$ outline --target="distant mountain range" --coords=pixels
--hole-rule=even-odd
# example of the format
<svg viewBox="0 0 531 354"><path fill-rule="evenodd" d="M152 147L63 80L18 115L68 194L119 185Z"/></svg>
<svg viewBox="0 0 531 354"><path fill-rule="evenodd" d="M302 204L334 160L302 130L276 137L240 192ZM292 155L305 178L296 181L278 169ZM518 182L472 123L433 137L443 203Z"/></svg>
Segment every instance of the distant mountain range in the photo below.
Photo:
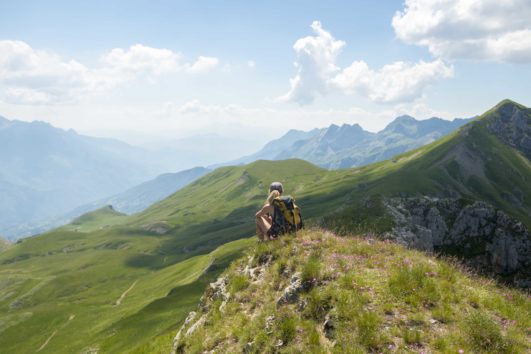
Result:
<svg viewBox="0 0 531 354"><path fill-rule="evenodd" d="M111 204L117 210L128 214L141 211L151 204L168 196L210 170L201 168L161 175L153 180L144 182L157 174L174 166L188 166L194 158L206 163L234 153L230 146L221 151L215 147L228 145L223 139L213 136L207 136L175 142L170 146L151 151L129 145L116 140L95 138L80 135L72 130L66 131L38 121L29 123L9 120L0 117L0 229L0 233L11 239L42 232L65 223L86 212ZM408 116L397 118L378 134L365 131L358 125L332 125L327 128L305 131L291 130L281 137L268 143L257 153L222 165L249 163L260 159L277 160L292 158L300 158L330 169L364 165L389 158L397 154L429 143L451 132L468 121L464 119L449 121L436 118L420 121ZM194 150L193 143L202 145Z"/></svg>
<svg viewBox="0 0 531 354"><path fill-rule="evenodd" d="M213 134L175 140L149 149L130 145L118 140L91 137L78 134L73 130L63 130L41 121L26 122L0 117L0 234L12 240L21 237L45 231L88 211L110 203L118 210L128 213L141 211L152 203L164 198L201 175L207 169L193 169L181 174L161 173L189 168L195 165L206 165L235 157L242 144L240 140L230 139ZM127 190L136 186L131 192Z"/></svg>
<svg viewBox="0 0 531 354"><path fill-rule="evenodd" d="M300 158L329 169L346 168L365 165L387 159L399 154L432 142L450 133L470 121L472 119L455 119L451 121L435 118L421 120L406 115L395 118L385 129L377 133L366 132L359 124L344 124L340 126L333 124L327 128L312 130L308 132L292 130L280 138L269 143L261 150L251 155L232 162L236 164L252 162L259 159L278 160L293 158Z"/></svg>
<svg viewBox="0 0 531 354"><path fill-rule="evenodd" d="M0 233L8 237L19 235L26 224L60 215L82 204L117 193L155 176L162 167L144 150L116 140L96 138L80 135L72 130L67 131L56 128L47 123L36 121L30 123L10 120L0 117Z"/></svg>
<svg viewBox="0 0 531 354"><path fill-rule="evenodd" d="M432 143L385 161L357 168L328 171L303 160L257 161L247 165L220 167L138 214L126 216L109 207L84 215L67 226L16 243L0 254L0 318L5 319L0 338L0 348L7 353L58 353L101 352L110 353L149 353L168 352L181 324L187 323L175 348L183 352L221 351L312 352L328 331L343 340L350 332L360 352L385 351L391 337L396 348L439 352L443 348L468 352L526 352L528 296L511 289L460 272L461 267L389 243L378 242L379 237L467 260L480 269L522 286L530 287L531 165L529 158L531 135L531 109L511 101L505 101L456 131ZM262 204L270 181L281 180L287 193L294 193L308 223L321 227L268 243L256 243L254 213ZM424 327L417 340L410 333L413 321ZM378 348L367 335L367 327L378 336ZM386 321L394 321L395 332L385 332ZM279 317L291 321L289 327L278 321ZM473 338L479 345L468 344L467 338ZM456 343L442 342L448 338L456 338ZM398 347L414 341L414 347ZM347 341L343 348L349 349L353 342ZM378 303L368 301L380 295ZM195 317L186 315L195 310Z"/></svg>

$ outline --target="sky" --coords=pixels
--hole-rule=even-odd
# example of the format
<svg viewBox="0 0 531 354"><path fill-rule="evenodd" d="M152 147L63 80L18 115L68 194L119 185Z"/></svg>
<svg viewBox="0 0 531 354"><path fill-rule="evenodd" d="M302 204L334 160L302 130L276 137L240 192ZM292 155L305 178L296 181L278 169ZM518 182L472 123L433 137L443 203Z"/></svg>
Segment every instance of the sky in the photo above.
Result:
<svg viewBox="0 0 531 354"><path fill-rule="evenodd" d="M255 1L53 1L1 0L0 5L0 115L10 119L47 121L55 126L89 135L121 139L132 144L148 145L199 135L215 134L245 141L247 148L255 148L291 129L308 130L333 124L358 123L367 130L378 131L398 115L408 114L420 119L436 116L446 119L479 115L506 97L531 106L531 0L517 0Z"/></svg>

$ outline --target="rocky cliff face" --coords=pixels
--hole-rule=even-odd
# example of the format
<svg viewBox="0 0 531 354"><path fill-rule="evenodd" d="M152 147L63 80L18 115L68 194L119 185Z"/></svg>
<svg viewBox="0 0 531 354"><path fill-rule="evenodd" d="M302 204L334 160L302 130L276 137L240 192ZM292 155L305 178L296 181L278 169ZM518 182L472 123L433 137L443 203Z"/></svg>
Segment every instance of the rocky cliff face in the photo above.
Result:
<svg viewBox="0 0 531 354"><path fill-rule="evenodd" d="M387 211L395 221L395 228L384 236L410 247L430 251L434 251L457 256L464 259L466 263L482 271L494 274L519 286L527 288L531 287L531 236L525 225L499 210L484 202L467 202L462 199L441 199L425 197L421 198L392 198L385 201Z"/></svg>
<svg viewBox="0 0 531 354"><path fill-rule="evenodd" d="M498 106L497 114L492 114L486 117L485 121L490 132L495 135L506 144L522 152L527 158L531 160L531 109L525 107L508 100L501 102Z"/></svg>

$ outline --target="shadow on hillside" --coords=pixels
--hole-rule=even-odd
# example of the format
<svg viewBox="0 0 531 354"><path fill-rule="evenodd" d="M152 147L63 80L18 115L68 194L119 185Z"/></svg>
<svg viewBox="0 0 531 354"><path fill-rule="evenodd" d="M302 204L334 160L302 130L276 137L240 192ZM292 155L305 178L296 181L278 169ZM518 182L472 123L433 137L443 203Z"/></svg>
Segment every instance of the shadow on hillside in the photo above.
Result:
<svg viewBox="0 0 531 354"><path fill-rule="evenodd" d="M256 206L246 206L234 210L227 216L221 220L216 219L211 221L192 225L185 227L181 226L174 229L170 237L163 241L156 254L138 254L131 257L125 262L127 266L138 268L148 268L154 270L163 268L195 256L207 254L211 252L220 246L228 242L254 235L254 215L257 209Z"/></svg>
<svg viewBox="0 0 531 354"><path fill-rule="evenodd" d="M203 293L208 284L216 279L219 275L235 258L239 257L239 253L235 253L225 258L213 263L206 272L193 282L173 288L168 293L165 297L161 297L146 305L135 313L123 318L105 329L99 332L99 336L112 339L103 342L102 346L106 351L121 352L128 348L142 343L133 342L135 338L142 339L156 336L166 332L177 330L177 324L182 323L189 312L197 306L198 299ZM147 328L151 328L153 332L148 337L145 332ZM152 326L152 322L156 322L157 326Z"/></svg>
<svg viewBox="0 0 531 354"><path fill-rule="evenodd" d="M257 204L244 206L233 210L226 217L187 226L181 225L173 229L168 238L162 242L155 254L138 254L131 257L127 260L127 265L136 268L160 269L195 256L209 253L218 247L228 242L247 237L255 234L254 215L261 205ZM323 217L343 211L347 207L357 203L361 195L370 190L370 185L366 183L357 183L346 185L340 185L330 190L310 195L300 195L297 199L297 204L301 207L303 216L308 225L315 223L322 223Z"/></svg>

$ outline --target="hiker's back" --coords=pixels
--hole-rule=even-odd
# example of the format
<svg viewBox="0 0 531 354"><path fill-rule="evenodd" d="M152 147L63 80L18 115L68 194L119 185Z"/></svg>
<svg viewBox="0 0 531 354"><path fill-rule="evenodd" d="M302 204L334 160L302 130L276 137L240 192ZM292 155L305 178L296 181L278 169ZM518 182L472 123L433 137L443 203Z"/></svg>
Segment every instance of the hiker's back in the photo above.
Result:
<svg viewBox="0 0 531 354"><path fill-rule="evenodd" d="M295 203L294 197L289 196L281 196L276 198L272 201L272 205L274 208L274 212L272 216L272 224L268 234L271 236L278 236L287 233L293 233L303 228L304 225L300 209Z"/></svg>

